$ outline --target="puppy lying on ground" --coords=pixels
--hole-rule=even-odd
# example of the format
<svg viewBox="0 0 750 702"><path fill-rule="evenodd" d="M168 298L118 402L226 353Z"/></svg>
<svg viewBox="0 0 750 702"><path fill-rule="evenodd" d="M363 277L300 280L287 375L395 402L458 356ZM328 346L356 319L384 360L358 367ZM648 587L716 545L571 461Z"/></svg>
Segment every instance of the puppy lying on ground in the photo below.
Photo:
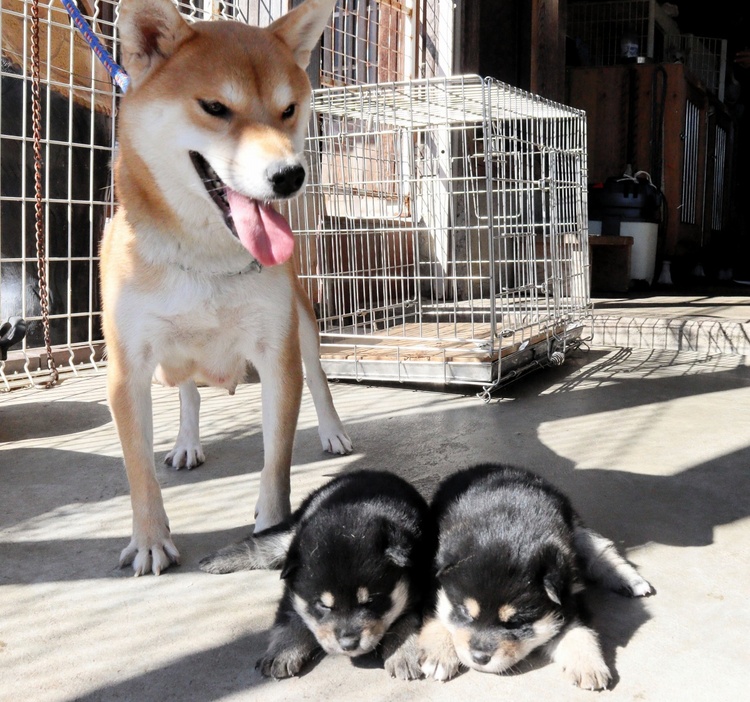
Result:
<svg viewBox="0 0 750 702"><path fill-rule="evenodd" d="M427 503L411 484L390 473L373 471L359 471L338 477L309 495L287 523L256 534L242 542L227 547L201 561L203 571L223 573L246 569L281 568L285 585L266 655L257 663L263 675L279 679L295 675L322 648L325 653L354 657L379 649L389 675L409 680L421 676L416 640L421 622L422 604L436 544L436 534L431 525Z"/></svg>
<svg viewBox="0 0 750 702"><path fill-rule="evenodd" d="M583 589L583 576L609 589L631 597L651 595L652 587L618 554L612 542L585 527L564 495L535 474L512 467L488 464L476 466L448 477L439 487L430 505L439 530L434 618L427 620L420 634L421 662L424 675L445 681L456 675L462 665L484 672L499 673L507 671L541 645L549 657L561 666L569 680L583 688L597 690L606 688L612 678L602 655L596 633L582 623L578 595Z"/></svg>

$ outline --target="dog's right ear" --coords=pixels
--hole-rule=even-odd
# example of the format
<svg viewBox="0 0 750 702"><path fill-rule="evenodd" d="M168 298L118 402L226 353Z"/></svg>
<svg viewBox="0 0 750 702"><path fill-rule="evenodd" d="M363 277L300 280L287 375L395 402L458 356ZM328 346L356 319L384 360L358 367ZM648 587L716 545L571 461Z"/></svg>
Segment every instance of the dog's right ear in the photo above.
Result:
<svg viewBox="0 0 750 702"><path fill-rule="evenodd" d="M304 2L271 24L268 29L283 41L292 50L296 62L301 68L306 69L309 63L311 54L319 40L329 20L337 0L306 0Z"/></svg>
<svg viewBox="0 0 750 702"><path fill-rule="evenodd" d="M138 87L151 70L172 55L178 46L193 34L193 30L170 0L124 0L121 5L118 21L122 63L130 78L131 88Z"/></svg>
<svg viewBox="0 0 750 702"><path fill-rule="evenodd" d="M569 589L571 574L567 559L558 545L549 543L545 545L538 555L539 571L545 591L550 600L560 606Z"/></svg>
<svg viewBox="0 0 750 702"><path fill-rule="evenodd" d="M435 559L435 576L439 579L459 563L459 557L456 555L447 551L440 550Z"/></svg>

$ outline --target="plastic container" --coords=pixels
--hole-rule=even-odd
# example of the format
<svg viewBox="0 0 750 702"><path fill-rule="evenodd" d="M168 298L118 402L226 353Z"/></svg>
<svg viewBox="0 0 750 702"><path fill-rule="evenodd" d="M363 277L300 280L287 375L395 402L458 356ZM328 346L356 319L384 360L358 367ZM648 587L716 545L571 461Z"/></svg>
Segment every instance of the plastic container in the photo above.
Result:
<svg viewBox="0 0 750 702"><path fill-rule="evenodd" d="M629 236L633 238L633 245L631 249L630 280L645 280L650 286L653 281L656 262L656 255L658 240L658 223L652 222L620 222L619 235L624 236ZM589 236L598 236L602 234L602 222L597 220L589 220Z"/></svg>

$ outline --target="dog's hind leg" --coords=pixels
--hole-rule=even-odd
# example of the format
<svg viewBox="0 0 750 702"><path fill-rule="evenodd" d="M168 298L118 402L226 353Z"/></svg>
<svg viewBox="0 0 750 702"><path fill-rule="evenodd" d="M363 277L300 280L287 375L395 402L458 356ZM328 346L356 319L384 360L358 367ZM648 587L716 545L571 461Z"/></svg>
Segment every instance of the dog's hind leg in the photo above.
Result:
<svg viewBox="0 0 750 702"><path fill-rule="evenodd" d="M200 441L199 426L200 395L194 380L189 380L179 385L180 409L180 424L178 434L174 448L166 456L163 462L177 469L185 467L189 470L202 464L206 460Z"/></svg>
<svg viewBox="0 0 750 702"><path fill-rule="evenodd" d="M635 568L620 555L612 542L596 532L580 524L575 527L573 538L575 548L584 566L584 573L587 578L611 590L627 596L636 597L650 596L653 592L652 586L643 578L639 575Z"/></svg>
<svg viewBox="0 0 750 702"><path fill-rule="evenodd" d="M349 454L352 450L352 443L335 408L326 376L321 365L319 335L315 314L306 292L298 281L295 291L298 305L300 346L305 369L306 381L312 397L318 418L318 431L323 449L334 454Z"/></svg>
<svg viewBox="0 0 750 702"><path fill-rule="evenodd" d="M235 544L231 544L200 560L199 565L202 570L216 574L234 572L241 570L270 569L281 568L294 534L293 527L280 527L270 529Z"/></svg>
<svg viewBox="0 0 750 702"><path fill-rule="evenodd" d="M131 564L136 576L144 574L150 571L157 575L173 563L179 563L180 555L171 538L169 525L155 471L153 447L153 428L151 390L151 372L142 368L132 368L121 358L122 350L115 341L109 343L107 384L109 404L121 443L130 490L133 515L133 531L131 540L120 556L120 567Z"/></svg>

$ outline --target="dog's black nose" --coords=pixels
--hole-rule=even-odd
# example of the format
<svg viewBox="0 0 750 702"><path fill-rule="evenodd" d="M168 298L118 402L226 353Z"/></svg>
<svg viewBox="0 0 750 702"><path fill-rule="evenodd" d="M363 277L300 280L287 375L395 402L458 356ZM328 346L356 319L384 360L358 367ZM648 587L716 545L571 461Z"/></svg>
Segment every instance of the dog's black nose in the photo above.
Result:
<svg viewBox="0 0 750 702"><path fill-rule="evenodd" d="M282 197L287 197L297 192L302 186L305 180L306 173L304 167L300 165L286 167L269 174L269 179L275 194Z"/></svg>
<svg viewBox="0 0 750 702"><path fill-rule="evenodd" d="M338 641L341 648L345 651L352 651L358 648L360 641L359 636L353 635L348 635L339 637Z"/></svg>
<svg viewBox="0 0 750 702"><path fill-rule="evenodd" d="M471 653L472 660L479 665L485 665L490 662L491 658L490 654L485 652L473 650Z"/></svg>

